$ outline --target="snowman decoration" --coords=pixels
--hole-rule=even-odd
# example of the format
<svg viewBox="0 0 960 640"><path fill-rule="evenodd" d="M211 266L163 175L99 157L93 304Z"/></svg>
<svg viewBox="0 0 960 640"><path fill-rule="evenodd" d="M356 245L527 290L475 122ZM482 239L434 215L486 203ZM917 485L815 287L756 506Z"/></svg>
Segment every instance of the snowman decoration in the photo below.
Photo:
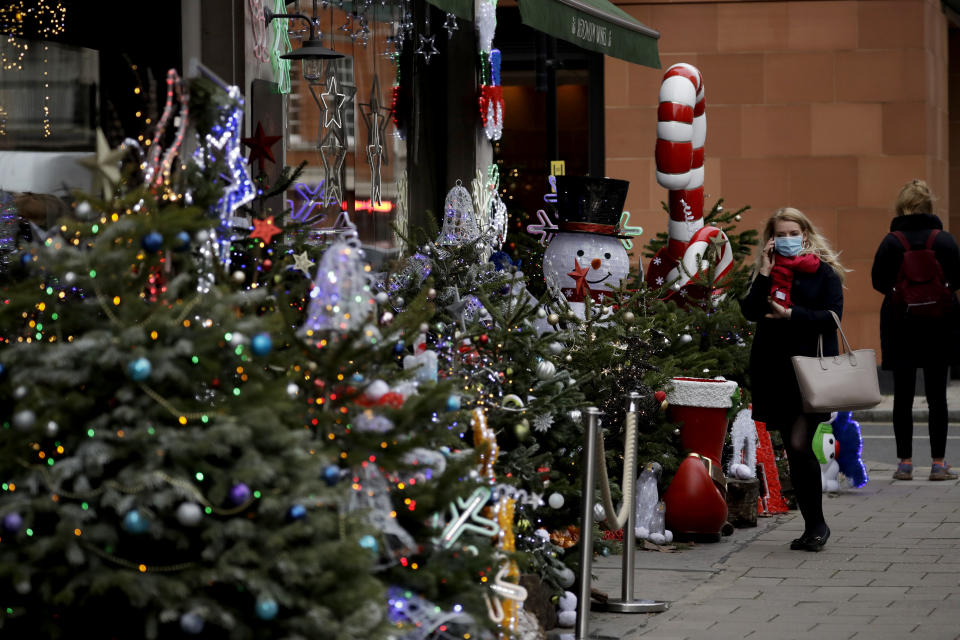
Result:
<svg viewBox="0 0 960 640"><path fill-rule="evenodd" d="M528 232L541 235L540 243L547 246L543 261L543 271L548 288L558 298L562 296L580 319L585 318L585 303L588 298L600 305L629 276L630 264L627 249L632 247L629 237L642 233L642 229L625 226L630 216L623 209L629 183L622 180L568 176L550 177L557 193L544 197L547 202L555 202L558 220L555 224L543 210L537 212L542 224L528 225Z"/></svg>

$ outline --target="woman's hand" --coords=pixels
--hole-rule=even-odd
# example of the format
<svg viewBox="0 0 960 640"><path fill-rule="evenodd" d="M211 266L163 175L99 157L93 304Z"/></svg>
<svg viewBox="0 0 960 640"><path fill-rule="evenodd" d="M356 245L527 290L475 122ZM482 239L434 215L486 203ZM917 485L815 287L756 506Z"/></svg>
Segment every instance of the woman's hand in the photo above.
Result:
<svg viewBox="0 0 960 640"><path fill-rule="evenodd" d="M764 316L767 318L780 319L788 319L791 317L792 309L784 307L771 298L768 298L768 302L772 311Z"/></svg>
<svg viewBox="0 0 960 640"><path fill-rule="evenodd" d="M774 262L774 251L775 241L773 237L768 242L764 247L761 257L759 272L761 275L770 276Z"/></svg>

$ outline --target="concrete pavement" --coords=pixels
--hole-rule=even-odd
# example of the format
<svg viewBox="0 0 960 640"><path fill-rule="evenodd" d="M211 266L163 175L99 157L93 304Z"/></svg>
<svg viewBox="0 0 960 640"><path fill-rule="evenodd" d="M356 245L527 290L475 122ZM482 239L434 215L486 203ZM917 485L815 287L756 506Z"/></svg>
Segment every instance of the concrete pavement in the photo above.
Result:
<svg viewBox="0 0 960 640"><path fill-rule="evenodd" d="M884 395L880 404L873 408L865 410L853 412L853 418L860 422L893 422L893 395ZM948 417L951 424L960 424L960 380L948 380L947 395ZM913 417L915 422L926 422L928 415L928 408L925 395L921 391L916 393L913 406ZM885 386L881 383L881 392Z"/></svg>
<svg viewBox="0 0 960 640"><path fill-rule="evenodd" d="M675 640L805 639L898 640L907 637L941 640L960 640L960 482L932 482L925 480L930 468L916 467L913 482L892 481L892 464L867 461L871 481L862 489L848 489L824 496L824 510L833 536L820 554L789 550L789 542L803 531L799 512L759 519L757 528L739 529L719 543L694 545L672 553L637 551L635 597L669 601L670 609L660 614L591 613L591 634L603 638ZM619 598L621 556L595 559L593 587Z"/></svg>

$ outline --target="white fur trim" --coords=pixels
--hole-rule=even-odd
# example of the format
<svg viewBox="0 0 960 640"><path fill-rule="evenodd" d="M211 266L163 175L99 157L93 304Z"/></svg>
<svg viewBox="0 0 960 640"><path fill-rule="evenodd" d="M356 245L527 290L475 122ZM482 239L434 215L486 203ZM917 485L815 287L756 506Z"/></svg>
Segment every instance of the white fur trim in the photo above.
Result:
<svg viewBox="0 0 960 640"><path fill-rule="evenodd" d="M728 477L740 477L742 472L738 473L737 467L747 467L749 474L747 478L755 478L757 445L758 437L755 423L752 418L752 411L749 407L738 412L731 429L731 441L733 448L733 452L728 468Z"/></svg>
<svg viewBox="0 0 960 640"><path fill-rule="evenodd" d="M732 396L738 387L737 383L732 381L689 378L673 378L671 382L673 387L667 394L667 402L672 405L708 408L732 408Z"/></svg>

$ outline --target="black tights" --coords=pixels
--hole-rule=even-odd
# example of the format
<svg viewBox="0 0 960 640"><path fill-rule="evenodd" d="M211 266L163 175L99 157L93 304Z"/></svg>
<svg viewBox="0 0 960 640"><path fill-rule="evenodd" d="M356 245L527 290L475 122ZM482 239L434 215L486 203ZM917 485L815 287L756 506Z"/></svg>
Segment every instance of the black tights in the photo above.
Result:
<svg viewBox="0 0 960 640"><path fill-rule="evenodd" d="M814 433L817 426L807 415L800 415L791 427L780 429L788 459L790 475L798 505L805 523L804 532L814 535L822 535L826 528L822 505L821 469L812 447Z"/></svg>
<svg viewBox="0 0 960 640"><path fill-rule="evenodd" d="M948 413L946 396L948 365L923 366L925 393L929 410L928 424L931 454L932 459L943 459L945 452L947 435ZM913 420L912 413L916 380L916 367L898 367L893 370L894 382L894 396L893 417L897 454L900 459L912 459Z"/></svg>

